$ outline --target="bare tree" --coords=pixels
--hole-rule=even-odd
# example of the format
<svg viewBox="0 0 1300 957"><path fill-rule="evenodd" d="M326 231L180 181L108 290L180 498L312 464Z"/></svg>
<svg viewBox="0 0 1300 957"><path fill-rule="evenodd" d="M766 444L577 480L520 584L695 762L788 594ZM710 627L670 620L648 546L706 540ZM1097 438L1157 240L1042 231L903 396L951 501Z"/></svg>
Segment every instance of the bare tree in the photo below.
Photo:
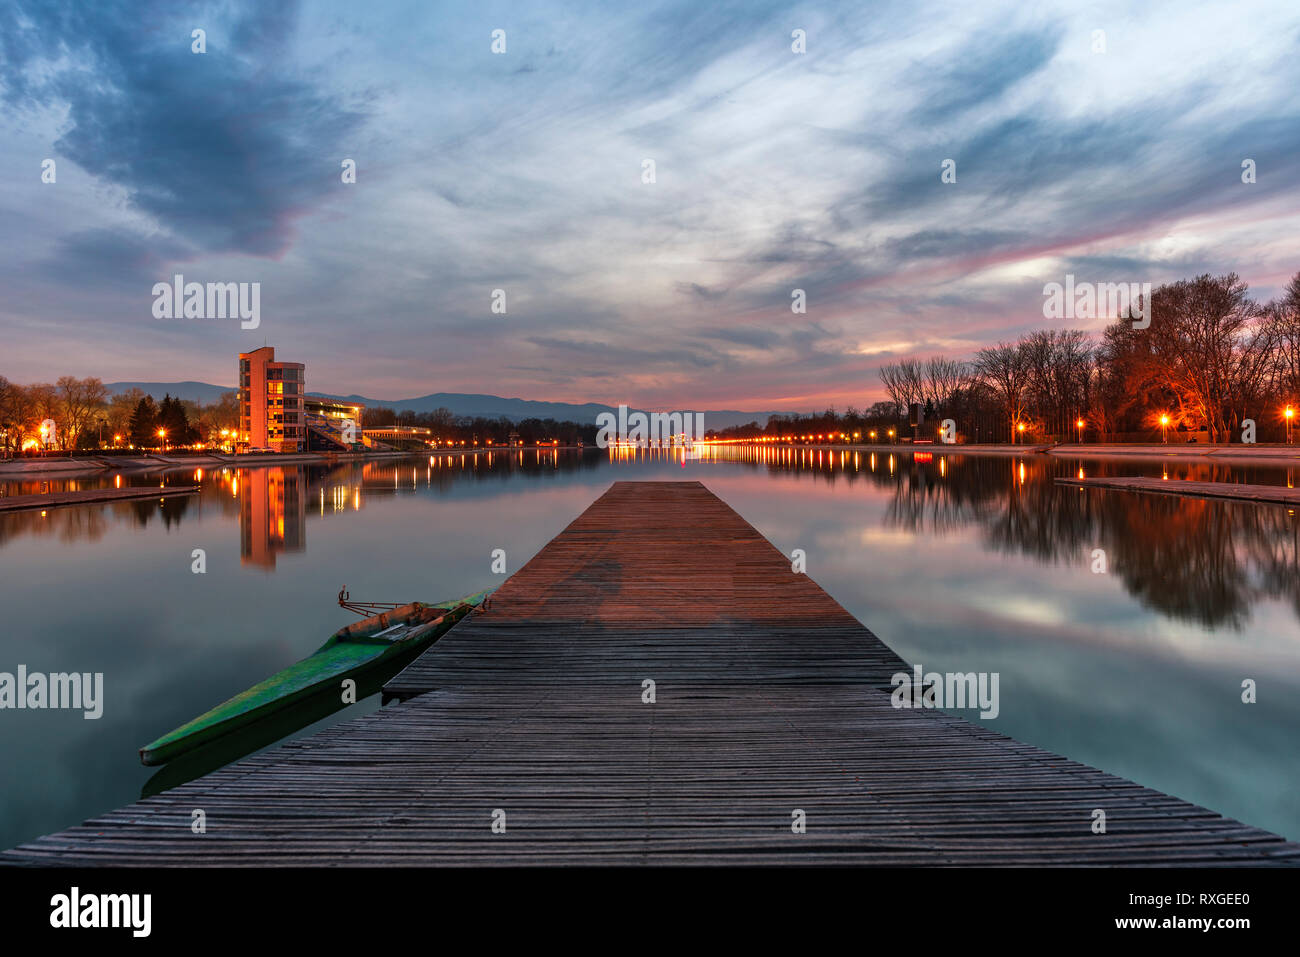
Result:
<svg viewBox="0 0 1300 957"><path fill-rule="evenodd" d="M3 435L4 441L0 451L8 453L16 438L21 442L21 436L16 434L20 427L17 414L19 405L18 396L21 387L0 376L0 431Z"/></svg>
<svg viewBox="0 0 1300 957"><path fill-rule="evenodd" d="M924 376L923 397L925 401L932 403L936 410L942 408L949 400L953 393L964 385L967 375L964 363L939 356L933 356L925 363Z"/></svg>
<svg viewBox="0 0 1300 957"><path fill-rule="evenodd" d="M905 368L905 364L900 362L883 366L880 371L881 379L887 393L895 405L895 414L902 414L911 402L916 401L913 397L916 393L916 382L911 368Z"/></svg>
<svg viewBox="0 0 1300 957"><path fill-rule="evenodd" d="M1013 442L1015 437L1016 427L1023 415L1025 398L1030 378L1030 364L1027 351L1023 343L1011 344L999 342L998 346L979 350L974 361L974 371L979 380L991 393L1009 424Z"/></svg>
<svg viewBox="0 0 1300 957"><path fill-rule="evenodd" d="M94 414L103 408L108 392L99 378L78 379L72 376L63 376L58 381L57 386L60 410L63 416L58 436L62 448L75 447L78 435L89 426Z"/></svg>
<svg viewBox="0 0 1300 957"><path fill-rule="evenodd" d="M1248 298L1246 285L1234 272L1218 277L1204 275L1159 287L1152 295L1151 326L1141 332L1149 340L1154 366L1163 385L1174 394L1186 415L1205 424L1215 442L1227 436L1230 426L1253 396L1237 394L1240 388L1250 389L1259 364L1265 360L1256 353L1268 351L1269 336L1255 334L1262 314L1255 302Z"/></svg>
<svg viewBox="0 0 1300 957"><path fill-rule="evenodd" d="M139 403L145 396L144 391L135 386L125 391L114 394L110 399L106 415L108 427L113 434L125 435L129 432L131 417Z"/></svg>
<svg viewBox="0 0 1300 957"><path fill-rule="evenodd" d="M1267 323L1271 332L1274 351L1273 386L1282 402L1289 404L1300 402L1300 271L1292 279L1284 296L1269 305L1267 312Z"/></svg>

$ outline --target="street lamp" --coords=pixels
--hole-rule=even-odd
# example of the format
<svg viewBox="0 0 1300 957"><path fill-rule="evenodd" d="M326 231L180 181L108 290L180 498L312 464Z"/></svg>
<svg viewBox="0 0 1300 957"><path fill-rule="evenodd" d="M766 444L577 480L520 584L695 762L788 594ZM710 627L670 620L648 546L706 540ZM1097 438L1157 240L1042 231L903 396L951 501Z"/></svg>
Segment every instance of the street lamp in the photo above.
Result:
<svg viewBox="0 0 1300 957"><path fill-rule="evenodd" d="M1167 434L1167 429L1169 421L1168 415L1162 414L1160 418L1160 422L1162 426L1163 441L1164 445L1168 443Z"/></svg>
<svg viewBox="0 0 1300 957"><path fill-rule="evenodd" d="M1295 411L1289 404L1285 409L1284 414L1286 422L1287 445L1292 444L1293 433L1292 432L1292 421L1295 415Z"/></svg>
<svg viewBox="0 0 1300 957"><path fill-rule="evenodd" d="M1024 434L1026 427L1025 423L1022 422L1018 424L1018 430L1020 434L1020 439L1022 445L1023 441Z"/></svg>
<svg viewBox="0 0 1300 957"><path fill-rule="evenodd" d="M1079 441L1081 445L1083 441L1083 431L1085 426L1085 422L1081 417L1075 422L1079 432Z"/></svg>
<svg viewBox="0 0 1300 957"><path fill-rule="evenodd" d="M888 431L888 435L891 440L891 444L895 434L895 429L891 428Z"/></svg>
<svg viewBox="0 0 1300 957"><path fill-rule="evenodd" d="M163 427L157 430L157 434L161 441L162 450L165 451L166 447L165 446L166 431Z"/></svg>

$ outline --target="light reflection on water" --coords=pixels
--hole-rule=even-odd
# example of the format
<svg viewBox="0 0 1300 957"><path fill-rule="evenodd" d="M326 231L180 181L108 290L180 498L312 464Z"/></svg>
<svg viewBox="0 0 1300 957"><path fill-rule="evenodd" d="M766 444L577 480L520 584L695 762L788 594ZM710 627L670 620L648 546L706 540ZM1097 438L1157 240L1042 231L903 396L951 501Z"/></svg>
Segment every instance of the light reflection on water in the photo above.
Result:
<svg viewBox="0 0 1300 957"><path fill-rule="evenodd" d="M351 616L334 603L341 585L357 600L400 601L454 597L496 583L489 571L491 549L505 548L513 572L617 478L701 479L785 553L804 548L810 576L906 659L934 671L997 671L1002 711L989 727L1270 830L1300 839L1300 762L1293 743L1300 731L1300 524L1289 509L1065 487L1054 476L1146 475L1293 486L1288 470L1162 461L1087 461L876 450L713 447L685 460L679 453L524 451L442 455L381 463L224 470L219 467L7 484L5 494L125 485L163 486L157 499L0 515L0 595L8 624L0 641L0 670L105 672L105 717L87 722L79 713L6 711L0 755L7 773L0 803L0 846L7 846L136 799L149 772L135 758L138 746L311 651ZM1240 702L1244 678L1258 681L1258 704ZM166 496L166 486L201 484L199 496ZM195 548L206 551L206 574L191 573ZM327 720L338 720L377 706L372 698ZM1106 573L1093 574L1097 548L1105 551Z"/></svg>

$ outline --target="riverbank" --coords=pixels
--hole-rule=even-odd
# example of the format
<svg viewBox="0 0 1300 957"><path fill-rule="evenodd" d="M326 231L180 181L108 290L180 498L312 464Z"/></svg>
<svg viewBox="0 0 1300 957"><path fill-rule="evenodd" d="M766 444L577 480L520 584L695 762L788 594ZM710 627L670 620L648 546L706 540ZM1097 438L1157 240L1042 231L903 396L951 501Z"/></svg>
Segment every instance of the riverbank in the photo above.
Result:
<svg viewBox="0 0 1300 957"><path fill-rule="evenodd" d="M39 510L43 512L51 508L94 503L159 498L170 496L197 494L200 490L199 486L152 488L131 487L118 489L96 489L0 497L0 513Z"/></svg>
<svg viewBox="0 0 1300 957"><path fill-rule="evenodd" d="M1081 488L1097 488L1149 494L1159 494L1285 506L1293 509L1300 506L1300 489L1251 484L1178 480L1173 481L1141 477L1123 477L1080 479L1057 477L1055 483Z"/></svg>
<svg viewBox="0 0 1300 957"><path fill-rule="evenodd" d="M397 451L349 453L240 454L206 453L187 455L142 454L137 456L89 455L73 458L20 458L0 462L0 479L20 479L37 475L74 477L115 472L161 472L199 468L248 467L272 465L325 464L352 461L363 461L407 458L416 453Z"/></svg>
<svg viewBox="0 0 1300 957"><path fill-rule="evenodd" d="M543 446L452 448L412 451L399 450L356 453L298 453L228 454L211 452L189 455L142 454L129 456L89 454L70 458L18 458L0 461L0 480L19 480L34 476L71 478L119 472L162 472L200 468L258 467L271 465L334 464L345 462L403 459L428 455L469 455L531 451L582 450L577 446Z"/></svg>
<svg viewBox="0 0 1300 957"><path fill-rule="evenodd" d="M1204 445L1200 444L1166 445L1158 443L1113 445L1089 443L1017 445L965 444L849 444L788 446L793 448L838 451L861 451L898 454L915 453L969 454L1013 456L1049 455L1068 458L1091 459L1198 460L1243 463L1247 464L1300 466L1300 446L1272 445L1249 446L1237 444Z"/></svg>

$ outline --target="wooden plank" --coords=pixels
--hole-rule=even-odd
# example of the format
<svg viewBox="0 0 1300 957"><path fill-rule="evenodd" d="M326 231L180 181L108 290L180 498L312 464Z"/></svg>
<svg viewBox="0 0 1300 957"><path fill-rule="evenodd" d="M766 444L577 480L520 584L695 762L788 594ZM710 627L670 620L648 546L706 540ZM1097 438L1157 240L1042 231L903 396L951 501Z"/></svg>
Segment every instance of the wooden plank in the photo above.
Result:
<svg viewBox="0 0 1300 957"><path fill-rule="evenodd" d="M0 513L30 510L45 510L59 507L93 503L158 498L194 494L200 490L200 486L172 486L168 487L136 487L101 489L92 489L61 492L0 497Z"/></svg>
<svg viewBox="0 0 1300 957"><path fill-rule="evenodd" d="M888 688L891 674L910 668L813 581L729 507L698 482L618 482L495 592L489 610L466 621L385 686L386 695L404 699L441 687L500 682L548 683L645 680L784 683L818 682L857 683Z"/></svg>
<svg viewBox="0 0 1300 957"><path fill-rule="evenodd" d="M1300 489L1252 484L1159 479L1147 477L1109 477L1105 478L1056 478L1057 483L1070 486L1103 488L1146 493L1175 495L1208 499L1230 500L1259 504L1283 505L1293 507L1300 506Z"/></svg>
<svg viewBox="0 0 1300 957"><path fill-rule="evenodd" d="M73 865L367 865L832 863L902 865L1224 865L1300 863L1300 846L1210 811L1023 743L939 710L893 708L888 676L908 666L699 482L617 483L498 589L489 610L464 621L387 686L402 702L238 762L213 774L1 854L2 863ZM195 807L206 812L206 834L189 830ZM1107 812L1107 833L1091 833L1096 808ZM655 703L642 699L646 678L655 680ZM796 810L806 813L806 833L791 828ZM505 812L505 833L492 831L497 811Z"/></svg>

